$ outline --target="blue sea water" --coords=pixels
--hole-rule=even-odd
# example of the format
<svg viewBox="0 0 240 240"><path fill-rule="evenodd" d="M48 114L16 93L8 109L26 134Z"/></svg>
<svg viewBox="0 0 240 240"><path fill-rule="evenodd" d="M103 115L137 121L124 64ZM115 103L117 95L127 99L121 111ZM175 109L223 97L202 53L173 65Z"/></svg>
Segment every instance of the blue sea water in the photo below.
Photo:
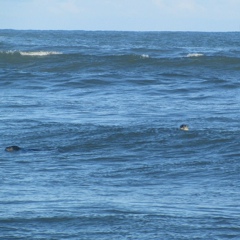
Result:
<svg viewBox="0 0 240 240"><path fill-rule="evenodd" d="M85 240L128 239L177 239L240 239L240 125L239 121L240 85L240 33L161 32L29 31L0 30L0 160L0 239L81 239ZM5 152L5 146L18 145L24 149L17 152ZM181 124L189 124L190 131L178 130Z"/></svg>

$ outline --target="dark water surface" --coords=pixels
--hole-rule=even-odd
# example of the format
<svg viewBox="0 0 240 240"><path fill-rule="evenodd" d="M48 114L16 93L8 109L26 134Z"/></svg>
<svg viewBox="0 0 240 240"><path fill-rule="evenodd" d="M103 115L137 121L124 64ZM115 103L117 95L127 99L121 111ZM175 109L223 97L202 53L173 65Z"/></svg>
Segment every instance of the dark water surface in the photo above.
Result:
<svg viewBox="0 0 240 240"><path fill-rule="evenodd" d="M0 163L0 239L7 239L162 239L240 239L240 125L239 121L240 85L240 33L142 32L95 32L73 31L24 31L0 30L0 144L1 148ZM11 153L3 151L9 145L20 145L24 150ZM189 132L179 131L179 126L184 123L190 126Z"/></svg>

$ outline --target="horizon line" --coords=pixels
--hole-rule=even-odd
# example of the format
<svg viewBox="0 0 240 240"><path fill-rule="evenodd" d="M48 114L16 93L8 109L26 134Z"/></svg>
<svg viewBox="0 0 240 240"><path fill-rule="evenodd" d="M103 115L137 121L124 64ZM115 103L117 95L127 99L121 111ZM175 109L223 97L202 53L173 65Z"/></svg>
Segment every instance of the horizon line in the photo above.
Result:
<svg viewBox="0 0 240 240"><path fill-rule="evenodd" d="M76 31L95 32L189 32L208 33L225 33L236 32L240 32L240 30L230 30L226 31L208 30L102 30L98 29L94 30L72 29L24 29L6 28L0 28L1 31L10 31L8 30L17 31Z"/></svg>

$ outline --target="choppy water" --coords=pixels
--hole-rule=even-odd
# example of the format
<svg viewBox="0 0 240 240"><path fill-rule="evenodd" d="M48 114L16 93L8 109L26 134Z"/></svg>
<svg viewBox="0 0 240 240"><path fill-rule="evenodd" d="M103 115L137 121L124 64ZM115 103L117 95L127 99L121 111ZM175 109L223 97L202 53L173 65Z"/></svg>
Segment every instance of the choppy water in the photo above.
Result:
<svg viewBox="0 0 240 240"><path fill-rule="evenodd" d="M0 30L0 136L1 153L0 158L0 239L199 239L240 239L240 125L239 121L240 85L240 33L135 32L36 31ZM12 153L4 152L5 146L20 145L24 150ZM185 132L178 129L182 123L189 124L190 130Z"/></svg>

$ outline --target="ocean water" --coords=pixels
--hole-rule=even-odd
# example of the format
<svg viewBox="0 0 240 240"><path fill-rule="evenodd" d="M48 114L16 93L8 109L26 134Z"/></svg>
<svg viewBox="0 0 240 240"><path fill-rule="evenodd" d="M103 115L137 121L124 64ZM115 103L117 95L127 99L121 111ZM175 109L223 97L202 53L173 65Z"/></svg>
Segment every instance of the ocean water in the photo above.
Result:
<svg viewBox="0 0 240 240"><path fill-rule="evenodd" d="M79 239L83 240L130 239L161 239L165 240L198 239L240 239L240 118L240 33L146 32L26 31L0 30L0 165L0 238L5 240L12 239ZM5 152L5 146L17 145L24 149L17 152ZM179 131L180 124L189 124L189 131Z"/></svg>

